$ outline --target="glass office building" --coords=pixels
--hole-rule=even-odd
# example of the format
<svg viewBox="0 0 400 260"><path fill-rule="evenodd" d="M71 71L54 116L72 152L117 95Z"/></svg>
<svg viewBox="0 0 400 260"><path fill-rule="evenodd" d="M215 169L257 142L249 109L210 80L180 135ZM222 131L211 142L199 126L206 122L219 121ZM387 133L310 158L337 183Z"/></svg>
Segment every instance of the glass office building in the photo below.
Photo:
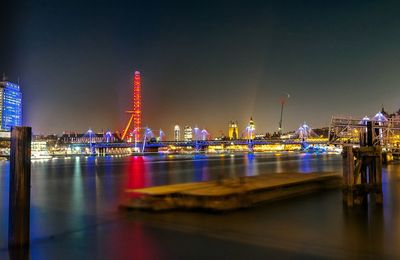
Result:
<svg viewBox="0 0 400 260"><path fill-rule="evenodd" d="M20 86L14 83L6 81L1 81L0 84L0 130L10 131L12 126L21 126L22 122L22 94L20 91Z"/></svg>

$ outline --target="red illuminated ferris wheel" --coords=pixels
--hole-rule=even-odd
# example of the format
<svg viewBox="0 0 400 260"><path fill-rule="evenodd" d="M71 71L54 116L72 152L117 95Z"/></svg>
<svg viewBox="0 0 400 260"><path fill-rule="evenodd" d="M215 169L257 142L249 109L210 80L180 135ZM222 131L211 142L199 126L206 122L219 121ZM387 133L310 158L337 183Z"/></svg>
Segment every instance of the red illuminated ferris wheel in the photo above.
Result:
<svg viewBox="0 0 400 260"><path fill-rule="evenodd" d="M128 139L129 138L129 134L127 133L132 133L136 142L140 140L141 118L142 114L141 91L141 76L139 71L135 71L133 81L133 106L132 110L126 112L131 115L131 116L123 132L122 136L122 140ZM132 127L131 128L132 121L133 123Z"/></svg>

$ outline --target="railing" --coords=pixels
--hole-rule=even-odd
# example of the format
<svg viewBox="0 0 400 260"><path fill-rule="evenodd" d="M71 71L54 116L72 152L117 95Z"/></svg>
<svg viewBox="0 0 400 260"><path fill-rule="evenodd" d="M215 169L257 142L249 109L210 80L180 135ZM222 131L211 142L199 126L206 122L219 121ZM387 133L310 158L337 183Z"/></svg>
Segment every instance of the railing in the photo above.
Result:
<svg viewBox="0 0 400 260"><path fill-rule="evenodd" d="M329 143L334 144L360 144L360 138L367 130L367 122L371 122L372 126L373 142L375 144L379 144L384 147L389 148L398 145L400 141L400 118L389 118L385 120L367 120L363 118L358 118L339 116L333 116L331 120L329 131Z"/></svg>
<svg viewBox="0 0 400 260"><path fill-rule="evenodd" d="M146 142L145 146L149 148L162 147L170 146L185 147L201 147L222 145L226 146L233 145L249 145L249 143L253 145L259 145L282 144L301 144L305 141L298 139L290 139L282 140L271 139L267 140L252 140L249 142L249 140L208 140L186 141L173 141L151 142ZM92 144L93 148L125 148L142 147L144 142L130 143L126 142L116 143L99 142ZM326 144L328 140L319 138L317 139L310 139L306 140L307 143L312 144ZM90 143L75 143L70 145L72 146L81 147L89 147Z"/></svg>

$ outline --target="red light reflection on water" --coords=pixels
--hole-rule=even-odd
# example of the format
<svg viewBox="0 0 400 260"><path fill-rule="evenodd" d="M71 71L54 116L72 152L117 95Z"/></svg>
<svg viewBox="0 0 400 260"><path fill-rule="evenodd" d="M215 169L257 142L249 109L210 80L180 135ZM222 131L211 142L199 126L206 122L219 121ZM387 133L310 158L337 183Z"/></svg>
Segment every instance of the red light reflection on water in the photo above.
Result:
<svg viewBox="0 0 400 260"><path fill-rule="evenodd" d="M146 185L145 174L146 176L147 171L144 158L141 156L133 156L135 157L131 157L129 162L128 169L126 172L125 183L124 188L125 191L129 191L135 189L143 188L150 185ZM138 194L130 192L125 192L125 196L129 198L133 198L138 197Z"/></svg>
<svg viewBox="0 0 400 260"><path fill-rule="evenodd" d="M154 235L151 231L145 230L141 223L124 223L123 225L119 225L107 231L107 238L104 244L104 248L108 248L104 255L104 258L117 259L161 259L160 251L162 251L160 247L162 242L158 239Z"/></svg>

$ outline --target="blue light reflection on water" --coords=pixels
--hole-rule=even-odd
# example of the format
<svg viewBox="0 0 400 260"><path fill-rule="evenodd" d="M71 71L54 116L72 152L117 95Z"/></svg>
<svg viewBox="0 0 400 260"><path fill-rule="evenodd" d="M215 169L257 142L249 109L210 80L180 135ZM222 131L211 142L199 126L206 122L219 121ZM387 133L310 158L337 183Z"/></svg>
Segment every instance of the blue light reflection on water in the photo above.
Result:
<svg viewBox="0 0 400 260"><path fill-rule="evenodd" d="M111 193L112 191L108 189L102 189L103 183L106 187L107 186L112 184L112 178L113 172L112 165L113 161L113 157L109 156L105 156L107 157L104 157L104 173L103 175L96 173L96 188L97 194L104 193L111 195Z"/></svg>
<svg viewBox="0 0 400 260"><path fill-rule="evenodd" d="M205 156L197 154L193 156L193 166L194 170L193 181L196 182L200 182L204 180L204 175L207 175L207 163L205 160L201 160L205 158L203 157Z"/></svg>
<svg viewBox="0 0 400 260"><path fill-rule="evenodd" d="M248 153L247 156L244 156L244 159L246 167L246 171L245 175L248 176L255 176L259 174L258 171L257 165L255 165L255 155L252 153Z"/></svg>
<svg viewBox="0 0 400 260"><path fill-rule="evenodd" d="M301 159L299 163L300 163L300 172L305 173L309 173L311 170L311 164L310 160L311 160L313 155L311 154L305 153L301 155Z"/></svg>

